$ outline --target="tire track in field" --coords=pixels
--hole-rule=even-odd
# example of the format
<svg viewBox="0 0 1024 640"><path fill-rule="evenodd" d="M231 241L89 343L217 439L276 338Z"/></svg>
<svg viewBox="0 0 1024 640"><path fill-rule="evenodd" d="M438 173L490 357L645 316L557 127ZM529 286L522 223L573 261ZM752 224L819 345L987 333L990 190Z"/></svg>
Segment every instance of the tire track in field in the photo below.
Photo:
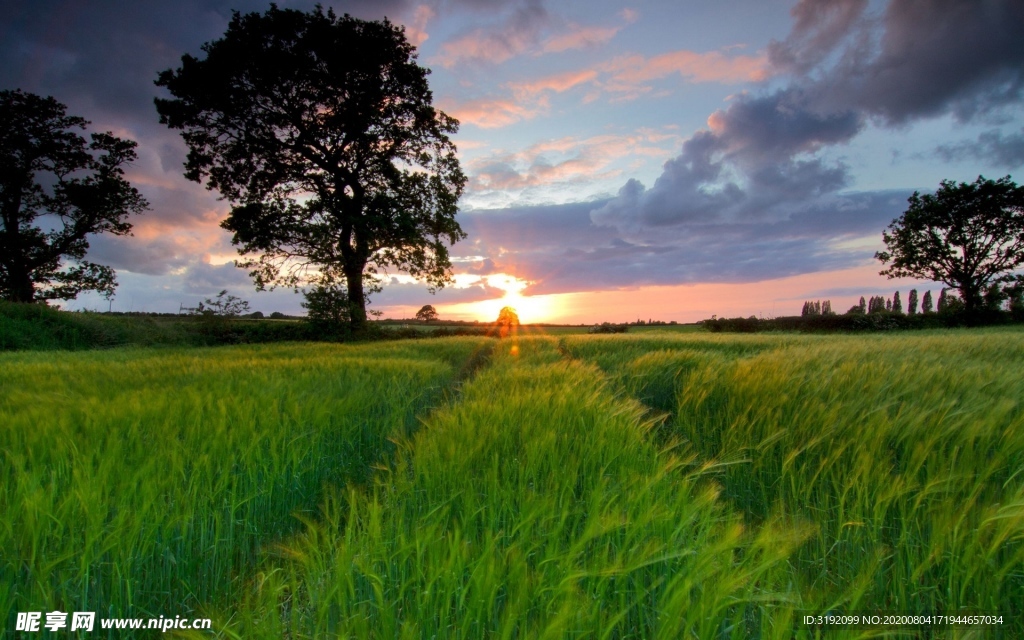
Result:
<svg viewBox="0 0 1024 640"><path fill-rule="evenodd" d="M497 342L492 356L459 391L458 398L424 417L422 428L400 446L392 467L378 469L374 486L337 494L324 505L323 517L285 546L278 565L268 567L252 598L236 607L232 635L239 637L602 637L712 637L728 626L757 636L766 603L784 599L771 576L798 536L791 532L771 538L771 546L748 534L690 461L651 444L642 405L613 391L597 367L565 358L553 337L517 338Z"/></svg>

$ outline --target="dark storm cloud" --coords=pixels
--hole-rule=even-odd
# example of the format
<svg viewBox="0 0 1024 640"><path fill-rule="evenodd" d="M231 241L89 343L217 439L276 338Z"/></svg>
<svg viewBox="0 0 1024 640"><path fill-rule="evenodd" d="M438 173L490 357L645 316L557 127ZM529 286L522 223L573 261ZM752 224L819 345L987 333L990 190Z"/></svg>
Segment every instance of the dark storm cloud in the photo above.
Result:
<svg viewBox="0 0 1024 640"><path fill-rule="evenodd" d="M186 149L178 133L160 125L152 100L159 94L153 82L161 70L179 67L182 54L201 55L201 44L224 36L233 8L243 12L267 10L269 2L253 0L188 0L177 2L142 0L131 2L61 2L50 0L7 0L0 12L0 89L20 88L36 94L51 95L68 107L68 113L93 121L88 131L111 130L138 143L138 160L128 169L128 177L150 202L150 210L133 220L137 230L151 231L134 238L95 238L89 258L137 274L164 275L194 261L230 236L216 226L227 206L197 184L186 181L182 175ZM412 0L355 0L347 2L323 2L326 6L364 18L377 19L387 15L397 19ZM231 270L214 269L197 265L186 277L185 293L240 282ZM316 1L287 3L287 8L312 9ZM165 235L146 241L157 233Z"/></svg>
<svg viewBox="0 0 1024 640"><path fill-rule="evenodd" d="M784 85L771 91L741 94L726 108L708 117L709 130L695 131L649 189L636 180L627 181L615 198L592 209L591 220L637 245L635 261L623 257L607 281L640 283L667 278L677 281L751 281L850 265L854 255L827 249L829 240L878 232L902 211L905 199L886 194L841 194L851 182L847 167L824 152L851 140L871 122L890 127L948 113L964 121L1020 102L1024 79L1024 3L988 0L892 0L880 14L871 14L863 0L802 0L793 8L794 26L788 38L770 44L768 58ZM1024 136L987 132L975 142L937 149L940 156L967 155L997 159L1011 167L1024 159ZM670 251L650 253L652 246L671 247Z"/></svg>
<svg viewBox="0 0 1024 640"><path fill-rule="evenodd" d="M102 234L91 238L90 243L89 259L112 267L119 271L123 270L146 275L165 275L171 271L185 266L195 259L195 248L183 244L172 237L159 237L149 240L132 237L121 237Z"/></svg>
<svg viewBox="0 0 1024 640"><path fill-rule="evenodd" d="M222 37L234 8L242 12L265 11L270 3L256 0L187 0L180 2L141 0L130 2L64 2L41 0L11 0L6 3L0 22L0 86L53 95L94 120L105 114L132 122L157 122L153 101L157 93L153 83L159 71L179 66L182 54L199 55L202 43ZM378 18L399 13L410 3L405 0L358 0L349 2L327 2L322 4L360 17ZM288 8L310 10L317 2L288 3Z"/></svg>
<svg viewBox="0 0 1024 640"><path fill-rule="evenodd" d="M621 233L618 229L595 224L582 213L580 204L506 210L492 217L490 212L477 212L471 222L478 240L465 250L488 256L504 255L494 260L496 270L513 265L516 276L535 281L526 294L558 293L651 285L708 282L750 282L854 266L865 262L863 249L835 249L834 242L879 233L904 208L908 193L900 191L832 195L772 219L745 217L729 220L718 218L682 221L674 226L638 229L647 233Z"/></svg>
<svg viewBox="0 0 1024 640"><path fill-rule="evenodd" d="M864 3L851 0L802 0L793 11L797 23L787 39L769 45L769 57L779 72L795 73L817 108L833 110L854 108L890 124L902 124L918 118L951 113L963 121L1021 99L1024 81L1024 3L1011 0L892 0L880 16L864 16Z"/></svg>
<svg viewBox="0 0 1024 640"><path fill-rule="evenodd" d="M772 41L768 48L769 59L776 68L799 73L806 73L819 64L843 43L859 22L868 4L867 0L802 0L790 11L795 23L788 38L782 42Z"/></svg>
<svg viewBox="0 0 1024 640"><path fill-rule="evenodd" d="M237 267L232 263L228 263L217 265L197 261L191 263L187 268L184 275L184 291L200 295L210 295L224 289L252 290L251 280L246 271Z"/></svg>
<svg viewBox="0 0 1024 640"><path fill-rule="evenodd" d="M595 223L637 234L647 227L662 227L693 222L770 215L778 208L790 209L794 204L837 191L848 183L846 168L838 163L830 165L809 155L824 147L849 140L861 129L862 120L852 111L824 114L807 109L802 91L784 90L765 96L741 96L726 110L717 112L708 118L713 130L697 132L685 142L681 154L665 163L663 173L649 190L633 179L622 188L617 197L603 207L594 209L592 216Z"/></svg>
<svg viewBox="0 0 1024 640"><path fill-rule="evenodd" d="M1009 169L1024 165L1024 128L1018 133L1004 135L1001 131L995 130L981 133L976 140L938 146L934 152L941 158L949 162L970 158L990 161Z"/></svg>

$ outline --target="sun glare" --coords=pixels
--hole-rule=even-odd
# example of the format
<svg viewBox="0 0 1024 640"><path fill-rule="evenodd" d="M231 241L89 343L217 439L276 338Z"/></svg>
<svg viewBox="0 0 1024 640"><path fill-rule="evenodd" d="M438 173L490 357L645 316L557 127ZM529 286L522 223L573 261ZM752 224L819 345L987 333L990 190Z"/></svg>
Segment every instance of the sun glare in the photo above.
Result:
<svg viewBox="0 0 1024 640"><path fill-rule="evenodd" d="M467 305L467 310L482 322L494 322L502 308L508 306L516 310L521 322L526 323L532 323L545 322L550 320L555 311L551 296L523 296L518 293L511 292L500 298L477 302Z"/></svg>
<svg viewBox="0 0 1024 640"><path fill-rule="evenodd" d="M499 273L482 276L463 274L456 274L456 285L459 289L484 283L489 287L504 291L504 295L498 298L468 303L460 303L446 306L445 313L451 316L473 319L483 323L491 323L496 320L501 309L507 306L515 309L522 323L536 323L549 322L561 314L557 295L525 296L521 293L531 282L509 274Z"/></svg>

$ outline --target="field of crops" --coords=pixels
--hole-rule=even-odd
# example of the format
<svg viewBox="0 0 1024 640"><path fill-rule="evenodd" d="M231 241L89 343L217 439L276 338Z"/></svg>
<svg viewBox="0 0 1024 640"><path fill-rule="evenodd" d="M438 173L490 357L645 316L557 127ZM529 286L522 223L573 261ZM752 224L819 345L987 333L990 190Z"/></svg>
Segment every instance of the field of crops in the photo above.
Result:
<svg viewBox="0 0 1024 640"><path fill-rule="evenodd" d="M1024 334L1018 328L860 336L730 335L660 331L612 336L538 335L504 340L461 338L349 345L281 345L0 355L0 617L11 631L18 610L98 611L114 616L195 614L213 618L215 635L227 638L712 638L873 637L900 632L906 637L1024 637ZM824 613L997 614L1004 624L994 627L816 627L802 624L804 614Z"/></svg>

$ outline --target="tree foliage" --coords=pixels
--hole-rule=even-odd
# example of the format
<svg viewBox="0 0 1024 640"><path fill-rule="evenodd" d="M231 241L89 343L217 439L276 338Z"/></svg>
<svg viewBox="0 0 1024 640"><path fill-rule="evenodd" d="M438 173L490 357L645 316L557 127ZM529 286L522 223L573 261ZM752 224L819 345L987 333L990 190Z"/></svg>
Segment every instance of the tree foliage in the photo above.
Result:
<svg viewBox="0 0 1024 640"><path fill-rule="evenodd" d="M210 316L217 317L236 317L240 315L248 313L250 308L248 302L234 295L229 295L227 289L220 291L215 298L208 298L200 303L193 311L194 315Z"/></svg>
<svg viewBox="0 0 1024 640"><path fill-rule="evenodd" d="M348 295L344 287L336 283L319 283L303 291L305 301L300 305L307 310L306 321L318 335L339 336L347 332L350 324L350 307Z"/></svg>
<svg viewBox="0 0 1024 640"><path fill-rule="evenodd" d="M223 38L203 45L204 60L185 54L180 69L163 71L156 82L176 98L155 100L162 122L180 131L189 148L185 176L219 191L234 207L222 226L229 231L257 287L346 284L351 327L360 329L366 321L366 291L374 287L373 273L392 267L424 279L431 291L450 282L451 265L447 245L466 237L454 216L466 181L449 136L457 131L458 121L433 108L426 70L417 64L415 50L400 28L387 21L369 22L317 8L309 13L272 7L265 13L234 14Z"/></svg>
<svg viewBox="0 0 1024 640"><path fill-rule="evenodd" d="M935 194L922 195L916 192L908 199L910 205L900 218L893 221L883 236L887 251L876 253L876 258L889 266L880 273L891 278L908 277L936 281L958 290L967 312L971 313L981 306L983 293L992 285L1013 280L1010 272L1024 264L1024 189L1012 182L1010 176L993 181L980 176L973 184L943 181Z"/></svg>
<svg viewBox="0 0 1024 640"><path fill-rule="evenodd" d="M517 313L511 306L505 306L500 311L496 323L497 325L510 328L520 326L520 321Z"/></svg>
<svg viewBox="0 0 1024 640"><path fill-rule="evenodd" d="M924 293L922 301L922 313L924 314L933 313L933 300L930 289Z"/></svg>
<svg viewBox="0 0 1024 640"><path fill-rule="evenodd" d="M826 315L832 315L831 300L819 301L805 301L801 313L801 317L810 317Z"/></svg>
<svg viewBox="0 0 1024 640"><path fill-rule="evenodd" d="M117 284L113 268L86 261L90 234L129 235L132 226L126 219L147 209L147 201L125 180L123 166L135 160L135 142L114 137L111 133L93 133L89 142L77 133L90 123L82 118L66 115L66 107L51 97L45 98L18 90L0 92L0 297L19 303L74 298L83 291L93 290L111 296Z"/></svg>
<svg viewBox="0 0 1024 640"><path fill-rule="evenodd" d="M423 306L415 315L416 319L421 321L428 322L436 321L439 317L437 311L433 306L428 304Z"/></svg>

